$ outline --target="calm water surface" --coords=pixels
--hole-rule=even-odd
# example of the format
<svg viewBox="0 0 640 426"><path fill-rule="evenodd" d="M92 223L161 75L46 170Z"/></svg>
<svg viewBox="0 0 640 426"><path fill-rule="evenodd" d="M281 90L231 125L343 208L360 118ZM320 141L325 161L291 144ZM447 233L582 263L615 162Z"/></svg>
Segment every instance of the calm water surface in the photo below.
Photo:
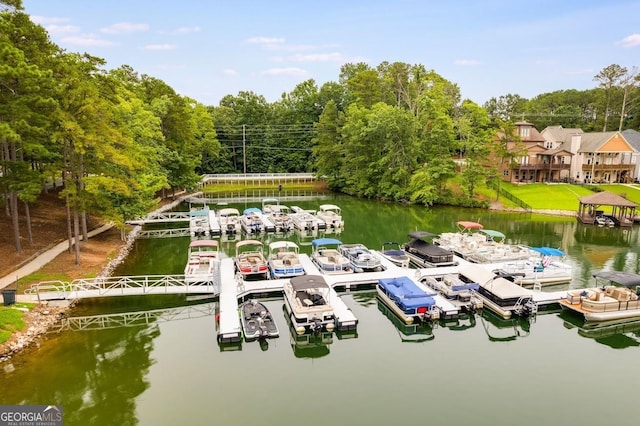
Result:
<svg viewBox="0 0 640 426"><path fill-rule="evenodd" d="M637 425L637 415L632 396L637 390L637 361L640 356L640 323L599 329L585 329L578 318L555 311L545 311L532 320L501 320L487 312L454 322L418 327L405 327L377 301L374 290L343 294L344 301L361 321L356 334L326 334L311 340L292 338L284 313L282 297L265 300L280 329L280 337L262 345L257 342L221 347L216 343L215 302L188 302L181 296L136 297L83 301L69 316L97 315L93 322L51 334L40 346L14 358L0 373L0 404L62 404L65 425L213 425L388 425L413 422L424 424L479 425L602 424ZM591 274L601 268L638 272L638 229L605 229L582 226L575 219L448 208L429 209L338 197L330 201L342 206L346 227L336 238L346 243L361 242L376 250L389 239L403 243L411 230L453 231L457 220L473 220L505 233L512 243L563 248L574 267L574 280L563 288L591 286ZM177 274L183 271L189 238L139 240L117 274ZM277 239L289 239L299 244L303 252L310 253L313 236L294 234L282 237L264 236L265 245ZM326 201L312 200L292 203L311 209ZM221 244L227 255L234 256L234 240ZM259 203L230 205L241 210Z"/></svg>

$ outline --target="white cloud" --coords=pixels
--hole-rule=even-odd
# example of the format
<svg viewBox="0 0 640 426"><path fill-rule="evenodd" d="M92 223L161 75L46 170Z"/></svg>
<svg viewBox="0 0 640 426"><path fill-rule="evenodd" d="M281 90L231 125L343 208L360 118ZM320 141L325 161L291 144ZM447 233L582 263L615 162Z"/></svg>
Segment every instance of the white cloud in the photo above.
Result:
<svg viewBox="0 0 640 426"><path fill-rule="evenodd" d="M113 42L106 40L97 38L92 35L85 35L87 36L67 37L62 38L62 42L67 44L83 46L104 47L109 47L115 45Z"/></svg>
<svg viewBox="0 0 640 426"><path fill-rule="evenodd" d="M459 59L461 60L456 60L455 59L454 64L464 66L472 66L479 65L482 63L476 60L464 59Z"/></svg>
<svg viewBox="0 0 640 426"><path fill-rule="evenodd" d="M295 67L287 67L285 68L273 68L265 70L260 73L261 75L274 76L294 76L298 77L303 76L307 76L308 72L303 69Z"/></svg>
<svg viewBox="0 0 640 426"><path fill-rule="evenodd" d="M55 17L51 17L39 16L35 15L30 17L30 18L34 23L42 25L51 24L59 24L68 22L71 20L68 18Z"/></svg>
<svg viewBox="0 0 640 426"><path fill-rule="evenodd" d="M49 34L53 35L60 34L70 34L77 33L81 30L77 27L72 25L57 25L53 24L55 25L46 25L45 28Z"/></svg>
<svg viewBox="0 0 640 426"><path fill-rule="evenodd" d="M246 40L247 43L254 44L272 45L277 44L284 43L286 39L282 38L270 37L265 37L259 36L261 37L252 37Z"/></svg>
<svg viewBox="0 0 640 426"><path fill-rule="evenodd" d="M117 23L101 29L100 31L104 33L111 34L120 34L136 32L145 31L149 30L149 25L141 23L140 24L124 22L122 23Z"/></svg>
<svg viewBox="0 0 640 426"><path fill-rule="evenodd" d="M145 51L146 50L161 51L170 50L174 50L176 47L176 45L170 44L151 44L144 46Z"/></svg>
<svg viewBox="0 0 640 426"><path fill-rule="evenodd" d="M238 72L236 70L230 69L226 69L222 71L222 74L228 76L234 76L238 75Z"/></svg>
<svg viewBox="0 0 640 426"><path fill-rule="evenodd" d="M616 44L620 45L624 47L633 47L640 46L640 34L636 33L628 36L617 42Z"/></svg>

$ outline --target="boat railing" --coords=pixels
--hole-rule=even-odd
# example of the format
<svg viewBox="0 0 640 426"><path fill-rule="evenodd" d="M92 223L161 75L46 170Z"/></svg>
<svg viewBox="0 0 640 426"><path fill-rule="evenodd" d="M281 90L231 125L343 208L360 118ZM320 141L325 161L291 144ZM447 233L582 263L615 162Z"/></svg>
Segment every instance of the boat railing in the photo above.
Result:
<svg viewBox="0 0 640 426"><path fill-rule="evenodd" d="M538 306L536 302L529 296L521 296L517 301L514 306L513 310L517 315L522 316L534 316L538 310Z"/></svg>

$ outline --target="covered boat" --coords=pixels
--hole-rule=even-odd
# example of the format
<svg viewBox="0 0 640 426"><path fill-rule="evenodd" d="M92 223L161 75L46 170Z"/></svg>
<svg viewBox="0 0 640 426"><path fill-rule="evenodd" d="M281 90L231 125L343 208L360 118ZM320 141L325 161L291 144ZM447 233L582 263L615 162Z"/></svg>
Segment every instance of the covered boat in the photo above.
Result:
<svg viewBox="0 0 640 426"><path fill-rule="evenodd" d="M533 299L533 292L519 285L508 279L503 275L491 271L480 265L469 263L459 267L458 273L466 278L468 281L478 283L477 295L482 299L484 307L491 310L505 319L511 318L513 314L526 317L536 315L538 308L536 303Z"/></svg>
<svg viewBox="0 0 640 426"><path fill-rule="evenodd" d="M301 275L288 280L283 284L285 306L294 328L297 334L303 334L307 332L318 333L324 331L334 331L336 320L333 307L330 299L331 289L322 276L314 275Z"/></svg>
<svg viewBox="0 0 640 426"><path fill-rule="evenodd" d="M345 225L341 213L341 208L336 205L332 204L324 204L319 206L319 209L316 214L318 218L324 222L326 228L341 228Z"/></svg>
<svg viewBox="0 0 640 426"><path fill-rule="evenodd" d="M312 253L311 257L313 262L317 265L321 272L328 274L337 274L352 273L353 269L350 262L337 248L343 243L339 240L330 238L320 238L311 241L312 249Z"/></svg>
<svg viewBox="0 0 640 426"><path fill-rule="evenodd" d="M184 273L185 275L186 284L209 283L214 281L214 273L216 273L219 263L219 246L217 240L204 240L195 240L190 242L188 252L188 258Z"/></svg>
<svg viewBox="0 0 640 426"><path fill-rule="evenodd" d="M396 265L400 267L408 268L410 263L410 258L407 253L403 250L399 243L394 241L386 242L382 243L381 253L384 257Z"/></svg>
<svg viewBox="0 0 640 426"><path fill-rule="evenodd" d="M279 336L279 330L269 310L262 302L253 299L240 304L239 311L245 340L252 340L264 338L271 338Z"/></svg>
<svg viewBox="0 0 640 426"><path fill-rule="evenodd" d="M218 211L218 218L220 226L221 233L225 235L233 235L241 233L241 225L239 216L239 211L235 208L223 208Z"/></svg>
<svg viewBox="0 0 640 426"><path fill-rule="evenodd" d="M403 249L408 255L413 263L420 267L429 267L452 266L456 265L453 251L444 248L424 240L435 237L437 235L424 231L416 231L408 234L411 240L404 245Z"/></svg>
<svg viewBox="0 0 640 426"><path fill-rule="evenodd" d="M250 234L259 234L265 231L265 226L262 217L262 213L260 209L254 207L248 208L243 211L243 214L240 218L241 226L245 233Z"/></svg>
<svg viewBox="0 0 640 426"><path fill-rule="evenodd" d="M432 294L422 289L408 277L402 276L400 277L379 279L376 287L379 298L397 315L407 324L411 324L415 321L436 320L439 318L439 312Z"/></svg>
<svg viewBox="0 0 640 426"><path fill-rule="evenodd" d="M640 274L612 271L602 271L593 275L597 285L596 287L572 290L568 291L566 297L560 300L561 307L582 314L586 321L604 321L640 318Z"/></svg>
<svg viewBox="0 0 640 426"><path fill-rule="evenodd" d="M299 249L298 245L290 241L277 241L269 244L268 264L271 270L271 276L276 279L302 275L306 272L305 271L299 259Z"/></svg>

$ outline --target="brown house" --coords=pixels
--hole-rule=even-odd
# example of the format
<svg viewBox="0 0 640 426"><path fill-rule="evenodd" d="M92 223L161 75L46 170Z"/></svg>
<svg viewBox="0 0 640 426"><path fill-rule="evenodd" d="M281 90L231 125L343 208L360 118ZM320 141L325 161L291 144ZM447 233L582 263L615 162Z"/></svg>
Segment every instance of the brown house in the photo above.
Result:
<svg viewBox="0 0 640 426"><path fill-rule="evenodd" d="M513 161L503 161L499 163L499 170L503 181L516 183L523 182L553 182L568 181L570 173L572 153L564 149L554 147L554 145L545 141L545 139L531 123L522 121L514 123L516 128L516 134L507 144L507 150L513 155ZM497 134L496 139L504 139L504 134Z"/></svg>

